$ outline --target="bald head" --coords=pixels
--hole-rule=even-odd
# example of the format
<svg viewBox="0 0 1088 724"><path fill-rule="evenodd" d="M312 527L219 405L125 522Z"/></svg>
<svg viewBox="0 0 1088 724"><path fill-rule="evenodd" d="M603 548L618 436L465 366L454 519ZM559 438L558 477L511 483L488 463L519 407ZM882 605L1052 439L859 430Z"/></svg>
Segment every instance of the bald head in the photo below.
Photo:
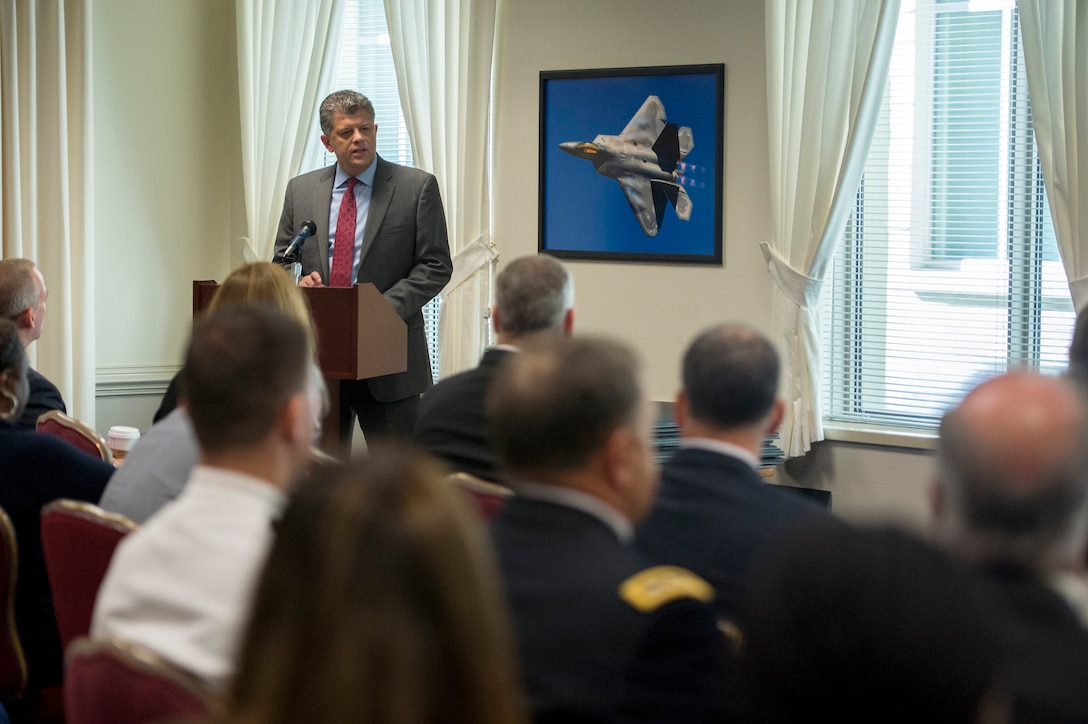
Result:
<svg viewBox="0 0 1088 724"><path fill-rule="evenodd" d="M18 258L0 260L0 318L9 319L16 323L22 343L25 347L40 337L44 317L47 292L42 274L31 260Z"/></svg>
<svg viewBox="0 0 1088 724"><path fill-rule="evenodd" d="M941 502L938 524L946 541L966 552L986 559L1007 560L1036 567L1050 567L1059 559L1072 563L1083 561L1085 516L1088 505L1088 409L1075 388L1063 379L1026 372L1013 372L984 383L967 395L959 406L945 414L940 431L938 483Z"/></svg>

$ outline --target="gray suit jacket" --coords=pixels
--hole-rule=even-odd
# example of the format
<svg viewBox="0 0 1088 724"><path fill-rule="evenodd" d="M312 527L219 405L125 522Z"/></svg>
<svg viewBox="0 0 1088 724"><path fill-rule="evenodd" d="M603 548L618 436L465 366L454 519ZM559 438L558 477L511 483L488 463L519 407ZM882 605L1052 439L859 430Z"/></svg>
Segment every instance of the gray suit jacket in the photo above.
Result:
<svg viewBox="0 0 1088 724"><path fill-rule="evenodd" d="M406 372L367 380L373 398L383 402L390 402L420 394L431 386L432 380L421 308L441 291L450 278L452 269L443 204L435 176L423 171L387 162L379 156L362 244L360 267L356 283L373 283L408 326L408 368ZM317 270L328 285L329 217L335 165L295 177L288 184L276 242L276 253L280 255L303 222L312 220L318 231L302 245L301 252L303 275Z"/></svg>

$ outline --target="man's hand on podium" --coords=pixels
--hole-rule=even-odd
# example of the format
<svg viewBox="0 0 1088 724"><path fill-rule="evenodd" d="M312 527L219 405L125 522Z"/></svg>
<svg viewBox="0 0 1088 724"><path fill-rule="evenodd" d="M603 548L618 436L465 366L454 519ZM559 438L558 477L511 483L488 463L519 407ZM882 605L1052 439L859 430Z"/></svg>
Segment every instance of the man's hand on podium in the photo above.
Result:
<svg viewBox="0 0 1088 724"><path fill-rule="evenodd" d="M300 278L298 286L315 288L324 286L319 273L320 272L314 271L308 275Z"/></svg>

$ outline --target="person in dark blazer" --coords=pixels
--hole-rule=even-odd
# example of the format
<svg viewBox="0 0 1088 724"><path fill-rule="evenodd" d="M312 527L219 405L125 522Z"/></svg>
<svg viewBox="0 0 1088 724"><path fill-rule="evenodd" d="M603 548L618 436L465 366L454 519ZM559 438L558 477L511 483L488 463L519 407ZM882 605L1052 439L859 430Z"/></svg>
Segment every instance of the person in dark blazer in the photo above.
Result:
<svg viewBox="0 0 1088 724"><path fill-rule="evenodd" d="M452 273L445 216L437 181L432 174L388 162L376 155L376 126L372 102L355 91L336 91L323 101L318 112L323 144L337 157L337 164L298 176L288 183L276 243L275 254L282 255L293 236L306 221L313 221L318 231L301 246L302 287L345 286L372 282L408 326L407 371L358 382L341 383L341 436L349 441L355 414L368 442L383 436L409 437L413 430L420 394L433 385L421 308L443 289ZM337 238L345 239L337 255Z"/></svg>
<svg viewBox="0 0 1088 724"><path fill-rule="evenodd" d="M485 398L498 367L512 354L517 352L525 341L545 335L569 335L573 327L573 280L567 268L559 261L545 254L516 258L498 274L495 284L495 303L491 311L491 320L499 344L486 351L478 367L442 380L422 397L415 432L415 441L455 469L492 482L501 482L503 477L499 469L485 412Z"/></svg>
<svg viewBox="0 0 1088 724"><path fill-rule="evenodd" d="M754 560L778 537L799 525L830 520L825 511L793 494L763 482L758 473L759 453L765 435L778 428L784 405L777 395L779 360L773 345L759 333L743 325L727 324L711 328L698 336L686 351L683 362L683 387L676 399L673 412L682 437L679 451L663 467L661 488L653 511L637 530L638 546L655 562L685 566L712 583L717 593L714 608L719 619L731 620Z"/></svg>
<svg viewBox="0 0 1088 724"><path fill-rule="evenodd" d="M57 499L66 498L96 503L114 470L113 466L87 454L59 438L29 430L18 423L27 399L27 362L16 324L3 318L0 322L0 475L0 506L13 523L18 551L18 583L15 596L15 617L20 639L26 655L31 689L58 685L61 680L63 656L48 583L40 534L40 513L43 506Z"/></svg>
<svg viewBox="0 0 1088 724"><path fill-rule="evenodd" d="M654 567L633 548L633 525L651 508L657 479L650 436L651 407L643 395L637 359L627 346L602 339L559 338L528 346L500 369L488 397L488 411L501 461L512 476L515 494L492 524L492 537L504 579L532 713L536 722L720 722L723 714L725 642L706 603L714 596L711 586L691 572L675 566Z"/></svg>
<svg viewBox="0 0 1088 724"><path fill-rule="evenodd" d="M15 323L24 348L40 338L44 322L48 292L42 274L29 259L13 258L0 261L0 318L11 320ZM24 410L17 422L20 426L31 429L35 428L38 417L51 410L67 413L66 406L58 389L53 383L32 368L28 368L27 375L29 390Z"/></svg>

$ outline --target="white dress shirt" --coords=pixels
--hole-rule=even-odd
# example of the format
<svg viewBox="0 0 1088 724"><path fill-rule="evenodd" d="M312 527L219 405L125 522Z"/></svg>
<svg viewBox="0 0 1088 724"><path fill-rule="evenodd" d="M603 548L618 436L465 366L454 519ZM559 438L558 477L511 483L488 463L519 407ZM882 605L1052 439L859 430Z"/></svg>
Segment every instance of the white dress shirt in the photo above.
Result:
<svg viewBox="0 0 1088 724"><path fill-rule="evenodd" d="M197 465L180 496L151 517L143 527L122 541L113 558L97 597L91 628L92 638L115 638L140 644L219 689L223 689L234 671L240 638L250 612L256 583L273 540L272 522L282 513L286 496L267 482L226 470Z"/></svg>

